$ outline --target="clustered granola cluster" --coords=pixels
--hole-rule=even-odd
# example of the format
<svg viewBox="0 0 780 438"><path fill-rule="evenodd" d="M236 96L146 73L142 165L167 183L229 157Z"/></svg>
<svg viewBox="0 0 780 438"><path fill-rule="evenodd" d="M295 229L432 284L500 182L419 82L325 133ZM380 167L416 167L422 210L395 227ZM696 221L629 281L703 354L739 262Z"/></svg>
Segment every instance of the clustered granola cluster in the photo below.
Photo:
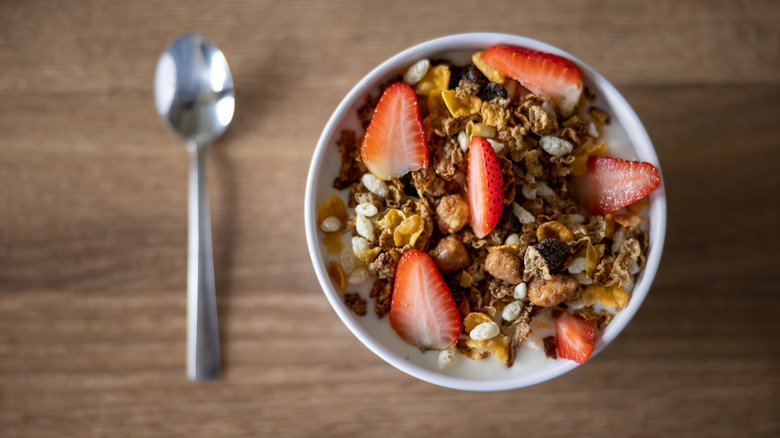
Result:
<svg viewBox="0 0 780 438"><path fill-rule="evenodd" d="M430 150L429 166L383 182L367 171L359 156L361 137L351 130L342 131L337 143L342 157L341 171L332 186L349 191L347 205L335 195L321 207L318 217L328 251L341 257L330 264L329 274L343 293L346 304L358 314L365 315L367 303L358 293L348 291L349 287L374 279L370 294L375 314L381 318L389 311L396 264L403 253L413 248L427 252L444 278L460 311L464 331L456 350L474 360L492 355L511 366L519 349L533 329L532 321L545 307L557 312L568 308L603 329L616 311L627 305L634 276L644 265L649 236L640 228L642 202L605 216L591 215L576 202L571 178L583 174L588 157L605 154L606 146L600 137L611 116L591 103L595 99L585 91L575 114L563 116L543 96L532 94L510 79L496 83L479 69L478 53L467 66L456 66L446 61L422 61L387 84L403 80L415 88ZM496 153L503 175L503 213L497 226L484 238L478 238L470 227L466 190L466 170L470 137L487 138ZM368 126L379 97L369 97L357 112L364 128ZM541 347L553 358L556 350L552 339L545 339ZM340 235L352 232L351 246L342 249Z"/></svg>

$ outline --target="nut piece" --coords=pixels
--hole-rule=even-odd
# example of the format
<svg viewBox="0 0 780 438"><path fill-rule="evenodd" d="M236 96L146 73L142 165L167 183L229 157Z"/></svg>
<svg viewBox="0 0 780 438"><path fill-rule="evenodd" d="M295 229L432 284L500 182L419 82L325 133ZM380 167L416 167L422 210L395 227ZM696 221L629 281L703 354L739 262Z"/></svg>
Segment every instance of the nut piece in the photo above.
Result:
<svg viewBox="0 0 780 438"><path fill-rule="evenodd" d="M518 257L507 251L502 249L497 249L489 253L485 260L485 270L494 277L512 284L516 284L523 281L522 274L522 262Z"/></svg>
<svg viewBox="0 0 780 438"><path fill-rule="evenodd" d="M428 253L434 261L437 268L444 273L451 273L469 266L470 260L469 255L459 236L455 235L449 235L440 240L436 247Z"/></svg>
<svg viewBox="0 0 780 438"><path fill-rule="evenodd" d="M436 208L436 217L438 226L442 233L447 234L451 234L460 230L468 223L469 217L469 210L468 205L464 199L459 195L450 195L442 198L439 204Z"/></svg>
<svg viewBox="0 0 780 438"><path fill-rule="evenodd" d="M543 307L553 307L570 298L576 293L579 287L578 283L570 275L557 274L552 276L551 280L546 281L538 277L533 279L528 286L528 297L532 304Z"/></svg>

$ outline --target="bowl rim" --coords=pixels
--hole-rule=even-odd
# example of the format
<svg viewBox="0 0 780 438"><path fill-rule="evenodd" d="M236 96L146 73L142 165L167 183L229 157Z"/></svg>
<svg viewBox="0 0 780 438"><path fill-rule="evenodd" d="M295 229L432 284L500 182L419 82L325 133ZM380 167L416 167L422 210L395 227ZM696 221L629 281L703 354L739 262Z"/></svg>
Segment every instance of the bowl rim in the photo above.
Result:
<svg viewBox="0 0 780 438"><path fill-rule="evenodd" d="M370 350L392 366L414 377L444 387L472 391L494 391L515 389L538 384L562 375L578 367L574 361L563 361L526 375L488 380L472 379L445 375L414 364L391 351L371 336L357 321L344 304L340 293L332 287L324 260L319 257L316 217L316 193L324 154L345 112L359 99L375 89L392 74L416 60L443 52L484 48L497 44L522 46L563 56L575 63L585 75L590 78L613 108L612 117L622 125L640 159L651 163L658 169L661 180L659 186L650 196L650 243L646 264L636 281L629 304L617 314L600 338L590 360L614 340L633 317L644 300L657 272L664 246L666 223L666 206L664 181L657 155L648 134L635 112L618 90L600 74L579 59L558 48L543 42L522 36L500 33L479 32L448 35L419 43L394 55L373 69L358 82L341 101L330 117L316 145L310 165L306 183L304 214L308 251L320 285L331 305L347 328Z"/></svg>

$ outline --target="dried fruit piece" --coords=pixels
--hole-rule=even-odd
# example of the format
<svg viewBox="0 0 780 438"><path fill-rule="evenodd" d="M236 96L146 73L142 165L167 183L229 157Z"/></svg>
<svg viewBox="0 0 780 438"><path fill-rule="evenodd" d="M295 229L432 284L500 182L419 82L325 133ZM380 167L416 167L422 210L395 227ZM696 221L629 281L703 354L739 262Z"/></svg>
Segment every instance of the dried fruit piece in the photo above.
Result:
<svg viewBox="0 0 780 438"><path fill-rule="evenodd" d="M393 177L400 177L410 171L428 167L428 150L426 137L417 102L417 97L411 87L403 83L395 83L386 89L378 104L370 124L366 132L361 149L361 158L368 169L377 177L382 180L387 180Z"/></svg>
<svg viewBox="0 0 780 438"><path fill-rule="evenodd" d="M489 48L482 53L482 58L488 64L507 76L511 77L533 92L552 100L564 117L569 117L578 103L583 89L581 72L573 62L560 56L513 46L497 45Z"/></svg>
<svg viewBox="0 0 780 438"><path fill-rule="evenodd" d="M587 169L583 176L575 178L573 182L577 195L581 203L591 214L600 215L611 213L644 197L657 188L660 183L660 177L657 169L650 163L635 161L630 161L608 157L589 157L587 164Z"/></svg>
<svg viewBox="0 0 780 438"><path fill-rule="evenodd" d="M559 241L553 238L549 238L532 246L536 249L545 260L550 271L555 271L569 255L569 253L565 246Z"/></svg>
<svg viewBox="0 0 780 438"><path fill-rule="evenodd" d="M397 267L389 315L391 326L406 342L424 349L433 349L444 350L454 345L461 333L461 319L453 297L430 257L422 251L410 250L401 257Z"/></svg>
<svg viewBox="0 0 780 438"><path fill-rule="evenodd" d="M495 153L489 142L479 137L473 137L470 144L468 164L468 200L471 226L476 236L481 239L487 235L497 224L501 217L503 206L503 176Z"/></svg>
<svg viewBox="0 0 780 438"><path fill-rule="evenodd" d="M555 344L557 355L562 358L572 360L583 365L593 352L595 344L595 323L591 321L587 321L580 317L564 311L556 320L556 329Z"/></svg>

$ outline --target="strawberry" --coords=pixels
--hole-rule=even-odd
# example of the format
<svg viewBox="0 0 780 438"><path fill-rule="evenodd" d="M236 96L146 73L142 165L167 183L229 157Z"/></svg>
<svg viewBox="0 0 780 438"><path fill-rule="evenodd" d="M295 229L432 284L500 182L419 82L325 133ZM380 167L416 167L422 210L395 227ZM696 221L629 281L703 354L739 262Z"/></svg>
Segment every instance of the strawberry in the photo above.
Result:
<svg viewBox="0 0 780 438"><path fill-rule="evenodd" d="M516 80L527 89L552 100L564 117L569 116L577 105L583 90L582 75L576 65L569 60L553 54L517 47L502 45L497 45L489 48L482 53L482 59L488 64L503 74Z"/></svg>
<svg viewBox="0 0 780 438"><path fill-rule="evenodd" d="M595 321L587 321L583 318L564 311L556 320L556 331L555 342L557 355L561 358L572 360L582 365L590 356L594 350L595 340Z"/></svg>
<svg viewBox="0 0 780 438"><path fill-rule="evenodd" d="M573 180L575 191L580 202L591 214L602 215L614 212L646 196L659 186L660 180L658 170L650 163L635 161L630 161L604 156L593 156L588 159L585 174Z"/></svg>
<svg viewBox="0 0 780 438"><path fill-rule="evenodd" d="M386 89L378 104L364 138L361 148L361 157L368 170L382 180L387 180L393 177L400 177L411 171L427 167L428 163L428 152L427 141L418 106L416 94L410 86L400 82L393 84Z"/></svg>
<svg viewBox="0 0 780 438"><path fill-rule="evenodd" d="M501 218L503 207L503 176L496 155L490 143L482 138L475 136L471 139L468 161L468 199L470 222L472 229L478 238L483 238L495 227Z"/></svg>
<svg viewBox="0 0 780 438"><path fill-rule="evenodd" d="M450 291L429 255L419 250L410 250L403 254L398 263L394 283L389 316L391 326L405 341L423 349L448 349L458 340L461 332L461 321L459 312Z"/></svg>

